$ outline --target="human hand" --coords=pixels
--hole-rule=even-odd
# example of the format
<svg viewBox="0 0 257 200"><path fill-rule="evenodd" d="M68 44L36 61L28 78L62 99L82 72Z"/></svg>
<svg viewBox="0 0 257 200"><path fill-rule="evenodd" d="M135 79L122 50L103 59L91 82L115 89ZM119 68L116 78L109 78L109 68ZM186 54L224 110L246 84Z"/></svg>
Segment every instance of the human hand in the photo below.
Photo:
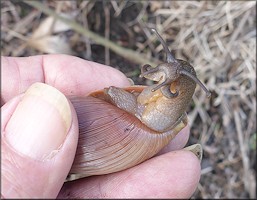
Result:
<svg viewBox="0 0 257 200"><path fill-rule="evenodd" d="M100 198L189 198L195 190L200 178L200 163L196 156L188 150L176 150L183 148L189 137L189 127L184 128L170 143L163 151L156 156L132 168L113 174L91 177L64 183L73 162L78 138L78 124L76 114L72 105L64 95L86 95L93 91L113 85L119 87L129 86L129 82L123 74L113 68L67 55L46 55L22 58L2 57L1 63L2 73L2 91L1 95L2 113L1 135L2 151L2 177L1 196L5 198L31 197L50 198ZM42 84L36 82L47 83Z"/></svg>

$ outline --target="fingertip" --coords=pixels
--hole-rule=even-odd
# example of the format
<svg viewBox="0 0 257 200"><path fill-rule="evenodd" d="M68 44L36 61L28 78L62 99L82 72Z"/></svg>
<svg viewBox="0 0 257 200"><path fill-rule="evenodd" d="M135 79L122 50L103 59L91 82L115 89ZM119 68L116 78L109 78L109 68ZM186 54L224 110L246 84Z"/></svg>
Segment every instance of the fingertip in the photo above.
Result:
<svg viewBox="0 0 257 200"><path fill-rule="evenodd" d="M53 152L57 151L64 141L70 128L72 119L70 107L66 97L59 91L52 87L42 83L35 83L27 90L9 120L5 129L5 139L14 149L23 154L32 158L40 160L48 159L49 156L53 156Z"/></svg>
<svg viewBox="0 0 257 200"><path fill-rule="evenodd" d="M152 173L146 173L141 180L144 178L145 180L149 179L147 184L152 190L148 194L144 194L149 197L162 198L190 198L195 191L199 182L201 169L200 162L198 158L191 152L186 150L177 150L162 155L149 160L149 163L143 163L147 169L143 170L144 172L148 171L151 164L152 168ZM154 188L156 192L152 194ZM141 190L139 194L143 192Z"/></svg>
<svg viewBox="0 0 257 200"><path fill-rule="evenodd" d="M3 106L3 115L6 119L3 120L2 127L2 151L3 155L2 162L2 194L8 198L16 198L21 197L25 198L34 197L43 197L54 198L56 197L64 182L70 169L75 155L78 137L78 123L75 111L70 101L66 99L63 109L61 106L61 99L65 100L65 97L61 95L53 95L54 89L48 89L45 95L41 96L40 101L44 99L48 101L47 106L54 106L55 108L58 103L57 110L50 109L56 115L47 115L47 108L48 107L44 107L46 111L38 114L47 116L44 121L45 125L43 126L36 126L29 124L23 126L33 126L34 134L42 133L44 135L51 126L55 127L56 123L59 123L51 118L58 117L57 112L61 115L67 116L61 120L58 126L64 125L64 129L59 129L59 131L64 130L65 134L63 140L55 136L59 134L58 131L51 131L51 133L46 140L40 139L41 136L37 137L32 136L32 138L38 138L37 145L30 141L24 142L22 137L25 133L25 138L30 136L27 136L31 130L25 129L15 132L20 135L20 141L10 142L13 138L11 137L7 140L6 134L14 134L14 130L10 126L8 129L8 125L13 118L12 117L20 103L24 100L24 95L15 98ZM15 119L17 123L22 123L27 121L23 119L30 117L29 110L25 110L27 111L19 114L24 117ZM41 156L46 147L50 152L49 156L45 157L41 157ZM45 96L52 95L59 102L52 102ZM38 105L30 111L33 112L37 109L43 109ZM52 144L53 145L46 144L44 141L48 140L49 138ZM43 116L33 115L33 117L38 118ZM35 97L37 93L32 92ZM17 143L24 143L17 146ZM59 144L54 145L54 141ZM18 112L22 112L21 108ZM49 86L42 86L48 88ZM36 101L39 99L32 99ZM32 121L28 119L27 122ZM37 148L41 149L39 152ZM23 149L25 145L25 150Z"/></svg>
<svg viewBox="0 0 257 200"><path fill-rule="evenodd" d="M177 181L175 182L176 186L174 190L175 191L172 191L173 198L190 198L197 188L198 184L200 180L201 170L201 165L200 161L195 154L189 151L185 150L180 150L178 151L171 152L168 154L175 154L173 155L172 155L174 160L176 160L175 166L174 167L175 169L173 170L175 175L172 179Z"/></svg>

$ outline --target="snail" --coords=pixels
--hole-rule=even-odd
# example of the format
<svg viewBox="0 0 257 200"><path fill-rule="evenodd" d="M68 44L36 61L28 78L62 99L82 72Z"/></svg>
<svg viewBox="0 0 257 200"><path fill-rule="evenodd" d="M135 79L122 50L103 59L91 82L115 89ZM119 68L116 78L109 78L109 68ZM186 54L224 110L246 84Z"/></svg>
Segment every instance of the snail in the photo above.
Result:
<svg viewBox="0 0 257 200"><path fill-rule="evenodd" d="M142 86L138 85L125 88L119 88L112 86L99 91L94 92L87 96L77 97L69 97L77 113L79 124L79 140L75 158L70 171L70 175L74 174L83 177L107 174L120 171L134 166L154 156L176 136L178 132L184 128L187 124L187 117L185 112L191 100L195 90L196 84L200 85L209 97L211 94L196 76L195 70L188 62L174 58L164 41L156 30L152 29L161 43L166 53L167 62L160 64L154 68L147 64L142 67L140 76L158 82L151 86Z"/></svg>

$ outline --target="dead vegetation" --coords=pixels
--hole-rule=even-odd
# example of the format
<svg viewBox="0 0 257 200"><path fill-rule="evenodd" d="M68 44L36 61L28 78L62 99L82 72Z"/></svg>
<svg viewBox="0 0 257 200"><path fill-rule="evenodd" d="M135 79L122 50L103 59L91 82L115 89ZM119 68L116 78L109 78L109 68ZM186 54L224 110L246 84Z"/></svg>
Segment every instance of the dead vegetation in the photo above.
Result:
<svg viewBox="0 0 257 200"><path fill-rule="evenodd" d="M40 2L14 1L1 1L1 54L7 56L28 56L46 53L59 53L70 54L112 66L122 71L137 84L152 84L139 78L139 65L146 63L155 63L162 62L164 58L162 47L156 38L147 27L155 27L167 42L175 57L187 60L196 68L199 79L203 81L212 93L211 100L207 99L204 92L198 87L189 111L189 115L191 127L191 137L189 143L201 143L204 150L204 156L202 162L202 174L199 186L192 198L256 198L256 73L256 1L128 1L44 1L42 6Z"/></svg>

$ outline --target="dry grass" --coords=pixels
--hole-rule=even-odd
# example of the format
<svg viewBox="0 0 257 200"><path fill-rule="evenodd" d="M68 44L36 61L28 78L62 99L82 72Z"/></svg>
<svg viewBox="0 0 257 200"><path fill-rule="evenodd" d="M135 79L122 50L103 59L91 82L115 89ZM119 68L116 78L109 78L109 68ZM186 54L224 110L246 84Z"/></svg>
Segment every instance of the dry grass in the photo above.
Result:
<svg viewBox="0 0 257 200"><path fill-rule="evenodd" d="M1 40L2 44L1 53L7 56L27 56L45 53L63 53L70 54L112 66L122 71L137 84L152 84L138 78L139 66L144 58L143 62L163 62L164 56L161 45L147 27L156 27L177 58L188 60L196 69L199 79L203 81L212 92L212 98L208 100L198 86L189 112L192 133L189 143L201 143L204 150L204 156L202 162L202 174L199 186L192 198L256 198L256 91L256 18L255 1L221 1L217 2L207 1L144 1L140 2L114 1L107 2L83 1L43 1L44 5L53 10L58 14L63 13L82 26L78 27L72 23L62 22L53 18L49 18L38 9L33 9L24 2L1 1ZM93 36L88 31L94 32ZM101 36L96 38L95 34ZM133 56L137 57L132 60Z"/></svg>

